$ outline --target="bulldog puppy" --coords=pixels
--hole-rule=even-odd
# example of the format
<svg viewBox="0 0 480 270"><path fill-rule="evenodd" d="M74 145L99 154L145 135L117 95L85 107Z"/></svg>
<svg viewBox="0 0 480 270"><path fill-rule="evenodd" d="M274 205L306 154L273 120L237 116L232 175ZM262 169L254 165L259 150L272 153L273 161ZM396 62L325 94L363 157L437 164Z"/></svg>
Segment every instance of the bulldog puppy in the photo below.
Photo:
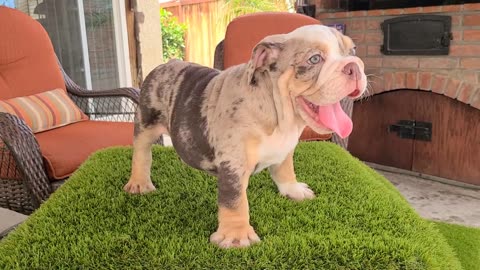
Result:
<svg viewBox="0 0 480 270"><path fill-rule="evenodd" d="M155 190L150 173L152 160L151 151L152 144L163 134L170 134L174 148L182 160L190 166L207 172L218 179L218 229L210 237L211 242L223 248L248 246L260 240L249 222L249 206L246 192L250 176L267 168L281 195L297 201L314 198L314 192L304 183L298 182L294 171L293 154L303 129L307 125L320 134L336 132L342 137L348 136L352 130L352 122L342 109L339 102L344 97L359 98L364 92L367 85L363 62L355 55L355 47L351 39L332 28L320 25L308 25L286 34L268 36L257 44L248 63L235 66L221 72L217 70L191 63L175 60L159 66L147 76L141 89L140 104L136 114L131 178L123 189L130 193L146 193Z"/></svg>

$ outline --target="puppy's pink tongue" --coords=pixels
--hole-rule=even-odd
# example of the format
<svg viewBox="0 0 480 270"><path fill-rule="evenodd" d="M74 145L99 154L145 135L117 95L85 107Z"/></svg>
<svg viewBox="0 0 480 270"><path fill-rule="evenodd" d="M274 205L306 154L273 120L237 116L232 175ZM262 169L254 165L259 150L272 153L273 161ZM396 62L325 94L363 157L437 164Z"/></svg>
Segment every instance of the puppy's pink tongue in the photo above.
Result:
<svg viewBox="0 0 480 270"><path fill-rule="evenodd" d="M349 136L353 129L353 125L351 120L341 107L340 102L334 104L326 106L319 106L319 110L316 119L318 121L326 127L330 129L335 132L342 138Z"/></svg>

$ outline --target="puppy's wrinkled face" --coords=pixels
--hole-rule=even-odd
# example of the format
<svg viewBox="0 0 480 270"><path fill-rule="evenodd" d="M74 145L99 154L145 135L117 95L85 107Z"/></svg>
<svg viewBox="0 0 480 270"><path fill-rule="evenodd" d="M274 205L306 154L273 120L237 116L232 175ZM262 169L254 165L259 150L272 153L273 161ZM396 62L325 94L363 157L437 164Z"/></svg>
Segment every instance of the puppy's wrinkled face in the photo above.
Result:
<svg viewBox="0 0 480 270"><path fill-rule="evenodd" d="M309 126L315 131L322 134L336 132L341 138L349 135L352 129L351 119L341 109L339 101L345 97L356 98L360 97L366 89L367 83L363 62L355 54L355 46L351 39L330 27L319 25L310 25L298 28L294 31L284 35L269 36L259 43L255 49L251 60L249 64L251 77L255 83L255 72L268 76L274 84L282 74L289 68L294 68L294 74L288 81L288 87L296 111L305 122Z"/></svg>

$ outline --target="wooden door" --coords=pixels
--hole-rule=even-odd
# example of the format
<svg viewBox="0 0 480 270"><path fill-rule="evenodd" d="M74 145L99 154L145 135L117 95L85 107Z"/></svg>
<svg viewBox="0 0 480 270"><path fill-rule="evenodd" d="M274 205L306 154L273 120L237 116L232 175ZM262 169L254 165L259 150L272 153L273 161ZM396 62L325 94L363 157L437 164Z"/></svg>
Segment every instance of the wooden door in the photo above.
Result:
<svg viewBox="0 0 480 270"><path fill-rule="evenodd" d="M348 149L352 154L362 160L393 167L410 170L412 162L413 141L399 138L395 133L389 133L388 130L389 125L394 124L399 120L406 119L404 120L414 119L414 113L416 105L414 100L404 91L393 91L386 94L380 94L367 99L355 102L352 115L353 127L353 131L349 138Z"/></svg>
<svg viewBox="0 0 480 270"><path fill-rule="evenodd" d="M458 101L442 95L426 92L418 92L414 94L417 99L416 120L432 122L432 142L415 141L413 151L412 171L443 177L449 179L459 180L467 183L480 185L480 110L467 105Z"/></svg>
<svg viewBox="0 0 480 270"><path fill-rule="evenodd" d="M358 101L354 104L353 115L354 129L350 137L348 149L352 154L362 160L380 164L459 181L472 184L480 185L480 111L463 103L444 96L430 92L410 90L398 90L373 96L366 100ZM388 126L397 122L399 120L413 120L432 123L432 134L431 141L425 141L399 138L396 133L388 133Z"/></svg>

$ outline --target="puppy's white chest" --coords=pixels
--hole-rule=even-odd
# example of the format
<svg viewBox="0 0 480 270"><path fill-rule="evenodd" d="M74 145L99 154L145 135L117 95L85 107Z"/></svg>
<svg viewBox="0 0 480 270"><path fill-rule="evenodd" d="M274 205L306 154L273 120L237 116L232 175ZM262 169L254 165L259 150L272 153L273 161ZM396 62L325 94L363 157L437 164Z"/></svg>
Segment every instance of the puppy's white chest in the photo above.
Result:
<svg viewBox="0 0 480 270"><path fill-rule="evenodd" d="M256 168L255 173L259 172L265 168L275 164L279 164L284 161L288 154L294 149L298 142L299 137L300 133L296 129L286 133L275 132L270 136L265 137L259 147L259 162Z"/></svg>

